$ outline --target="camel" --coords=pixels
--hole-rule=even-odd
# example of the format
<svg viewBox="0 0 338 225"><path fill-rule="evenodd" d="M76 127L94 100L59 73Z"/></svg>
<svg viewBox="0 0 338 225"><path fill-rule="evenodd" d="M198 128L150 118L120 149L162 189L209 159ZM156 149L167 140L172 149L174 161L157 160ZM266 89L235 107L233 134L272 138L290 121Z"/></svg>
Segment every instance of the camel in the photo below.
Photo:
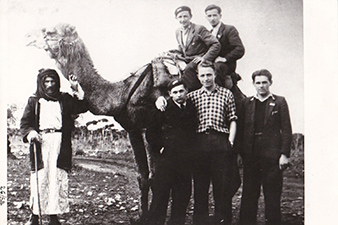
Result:
<svg viewBox="0 0 338 225"><path fill-rule="evenodd" d="M27 45L37 47L48 52L50 57L56 61L56 65L66 79L71 75L75 75L85 93L85 97L89 104L89 111L96 115L102 115L113 116L118 123L128 132L139 174L139 184L141 195L140 216L144 215L148 210L149 175L152 174L154 167L152 154L146 149L150 146L146 143L144 136L144 128L146 128L148 123L148 118L147 113L150 107L154 107L155 96L158 96L161 89L165 87L174 77L169 73L168 69L164 64L161 58L156 58L125 79L115 83L110 82L102 78L95 69L90 56L83 42L76 31L74 26L67 24L60 24L50 29L45 28L40 31L38 36L30 37L34 39ZM243 93L237 91L234 97L243 98ZM234 85L235 91L240 89Z"/></svg>

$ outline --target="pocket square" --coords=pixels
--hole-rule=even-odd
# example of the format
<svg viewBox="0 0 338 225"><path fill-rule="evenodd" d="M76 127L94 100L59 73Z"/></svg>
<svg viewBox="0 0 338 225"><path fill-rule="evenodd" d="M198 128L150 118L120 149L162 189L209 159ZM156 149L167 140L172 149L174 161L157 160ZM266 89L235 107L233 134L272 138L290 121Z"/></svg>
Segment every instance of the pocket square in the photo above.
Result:
<svg viewBox="0 0 338 225"><path fill-rule="evenodd" d="M279 112L277 111L272 111L271 115L277 114Z"/></svg>

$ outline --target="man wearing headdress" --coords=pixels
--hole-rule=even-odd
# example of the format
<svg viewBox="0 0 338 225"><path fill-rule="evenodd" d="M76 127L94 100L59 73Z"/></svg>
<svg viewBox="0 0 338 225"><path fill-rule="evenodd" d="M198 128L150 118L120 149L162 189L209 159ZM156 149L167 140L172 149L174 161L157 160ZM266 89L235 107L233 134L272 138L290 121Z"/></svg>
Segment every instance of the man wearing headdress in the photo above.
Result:
<svg viewBox="0 0 338 225"><path fill-rule="evenodd" d="M32 215L27 224L34 225L38 224L39 214L46 215L50 215L50 225L59 225L57 214L69 212L68 198L68 173L71 169L72 156L71 143L71 132L74 126L74 121L75 115L87 111L88 107L84 97L84 93L74 76L71 75L69 79L73 93L73 96L67 93L60 92L60 79L58 73L52 69L41 69L37 77L37 89L34 95L29 98L21 120L20 128L25 143L30 142L30 154L31 170L30 185L31 189L30 204L32 211ZM37 166L35 166L35 157L34 152L36 150ZM38 179L38 188L37 185L37 177Z"/></svg>

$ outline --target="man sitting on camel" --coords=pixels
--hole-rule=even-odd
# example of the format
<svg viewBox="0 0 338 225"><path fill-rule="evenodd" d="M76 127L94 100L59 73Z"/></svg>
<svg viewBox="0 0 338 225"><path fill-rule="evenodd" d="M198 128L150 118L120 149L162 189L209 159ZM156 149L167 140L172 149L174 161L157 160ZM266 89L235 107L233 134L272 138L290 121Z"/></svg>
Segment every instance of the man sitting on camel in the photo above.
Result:
<svg viewBox="0 0 338 225"><path fill-rule="evenodd" d="M175 17L181 26L181 27L176 30L176 37L178 44L178 49L169 51L177 59L183 61L187 64L184 69L184 73L182 79L187 85L189 91L195 90L201 87L201 85L197 77L197 65L202 61L206 61L213 62L218 55L221 48L221 46L217 38L212 35L204 26L195 24L190 21L192 17L191 10L188 6L180 6L175 11Z"/></svg>

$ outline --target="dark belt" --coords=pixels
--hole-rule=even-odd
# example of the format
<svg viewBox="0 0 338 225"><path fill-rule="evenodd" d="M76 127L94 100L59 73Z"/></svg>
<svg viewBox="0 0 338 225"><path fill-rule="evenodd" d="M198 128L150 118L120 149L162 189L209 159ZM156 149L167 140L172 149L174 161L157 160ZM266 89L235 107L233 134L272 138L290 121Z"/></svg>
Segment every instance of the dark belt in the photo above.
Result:
<svg viewBox="0 0 338 225"><path fill-rule="evenodd" d="M226 133L221 132L211 129L207 129L207 130L201 133L202 134L210 135L211 134L225 135L229 135Z"/></svg>
<svg viewBox="0 0 338 225"><path fill-rule="evenodd" d="M40 130L41 133L49 133L62 132L62 130L61 129L57 129L47 128L49 129Z"/></svg>

